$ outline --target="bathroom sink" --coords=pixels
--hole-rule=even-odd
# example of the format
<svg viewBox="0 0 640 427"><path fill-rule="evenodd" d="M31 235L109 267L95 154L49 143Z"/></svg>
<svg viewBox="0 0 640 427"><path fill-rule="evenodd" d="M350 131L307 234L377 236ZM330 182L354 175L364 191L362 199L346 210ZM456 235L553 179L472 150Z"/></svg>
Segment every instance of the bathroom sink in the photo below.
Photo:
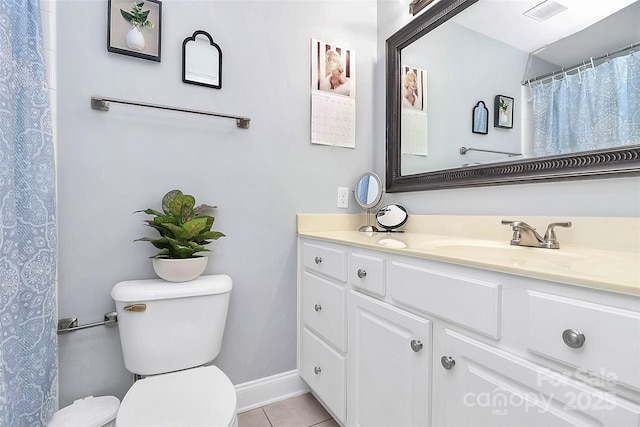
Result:
<svg viewBox="0 0 640 427"><path fill-rule="evenodd" d="M510 245L509 242L503 242L484 240L472 240L468 241L456 240L457 241L437 241L425 243L423 248L446 252L453 255L496 258L529 260L532 261L551 261L562 262L579 261L587 258L586 254L564 251L561 249L549 249Z"/></svg>

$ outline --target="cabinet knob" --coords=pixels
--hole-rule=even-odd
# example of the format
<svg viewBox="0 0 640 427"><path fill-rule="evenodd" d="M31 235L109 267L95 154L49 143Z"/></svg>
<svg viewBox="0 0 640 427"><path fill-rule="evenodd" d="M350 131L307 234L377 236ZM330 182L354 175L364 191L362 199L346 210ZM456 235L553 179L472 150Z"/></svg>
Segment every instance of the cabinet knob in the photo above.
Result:
<svg viewBox="0 0 640 427"><path fill-rule="evenodd" d="M319 304L315 304L314 308L316 312L320 312L322 309L321 305Z"/></svg>
<svg viewBox="0 0 640 427"><path fill-rule="evenodd" d="M314 367L314 372L317 376L318 375L321 373L321 368L319 366L315 366L317 367Z"/></svg>
<svg viewBox="0 0 640 427"><path fill-rule="evenodd" d="M451 370L455 365L455 361L452 357L448 356L442 356L441 361L442 366L447 370Z"/></svg>
<svg viewBox="0 0 640 427"><path fill-rule="evenodd" d="M565 329L562 334L562 339L566 345L572 348L579 348L583 346L585 342L586 338L584 334L581 331L573 329Z"/></svg>
<svg viewBox="0 0 640 427"><path fill-rule="evenodd" d="M367 273L366 270L362 269L358 269L357 274L358 277L362 279L362 278L366 277Z"/></svg>
<svg viewBox="0 0 640 427"><path fill-rule="evenodd" d="M412 340L410 344L411 344L411 347L414 352L418 352L423 348L423 344L418 340Z"/></svg>
<svg viewBox="0 0 640 427"><path fill-rule="evenodd" d="M314 260L317 265L318 265L322 263L322 258L320 257L315 257L315 260Z"/></svg>

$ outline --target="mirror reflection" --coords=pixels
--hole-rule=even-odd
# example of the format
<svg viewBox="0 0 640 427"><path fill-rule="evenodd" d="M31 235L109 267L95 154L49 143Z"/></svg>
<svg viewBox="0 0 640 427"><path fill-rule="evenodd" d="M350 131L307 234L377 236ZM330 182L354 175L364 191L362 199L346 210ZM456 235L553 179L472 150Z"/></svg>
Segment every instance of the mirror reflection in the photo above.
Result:
<svg viewBox="0 0 640 427"><path fill-rule="evenodd" d="M376 214L376 222L387 231L393 231L405 224L408 218L408 214L406 210L403 206L396 204L391 204L382 207Z"/></svg>
<svg viewBox="0 0 640 427"><path fill-rule="evenodd" d="M186 38L183 42L183 72L182 79L184 83L194 84L202 86L220 89L222 85L221 70L222 72L222 53L220 48L213 40L210 34L202 30L194 31L193 36Z"/></svg>
<svg viewBox="0 0 640 427"><path fill-rule="evenodd" d="M401 49L400 91L402 95L400 113L400 175L404 176L433 171L568 154L615 147L640 144L640 53L637 44L640 40L640 1L614 0L603 2L585 2L581 0L566 0L561 3L545 2L545 7L536 8L540 0L502 1L480 0L441 25ZM474 110L480 100L487 100L488 125L485 133L483 110ZM473 122L470 130L468 113L473 110ZM406 99L407 92L412 93L413 105Z"/></svg>

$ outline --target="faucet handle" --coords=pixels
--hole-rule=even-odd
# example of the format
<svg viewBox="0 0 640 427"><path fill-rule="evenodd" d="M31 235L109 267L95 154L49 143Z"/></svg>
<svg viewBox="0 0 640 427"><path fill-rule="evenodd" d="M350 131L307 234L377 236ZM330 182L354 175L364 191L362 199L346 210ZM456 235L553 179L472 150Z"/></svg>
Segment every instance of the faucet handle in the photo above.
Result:
<svg viewBox="0 0 640 427"><path fill-rule="evenodd" d="M559 249L559 243L557 239L555 231L555 227L571 228L572 224L571 222L556 222L548 225L546 232L544 236L544 240L542 244L545 247L553 249Z"/></svg>

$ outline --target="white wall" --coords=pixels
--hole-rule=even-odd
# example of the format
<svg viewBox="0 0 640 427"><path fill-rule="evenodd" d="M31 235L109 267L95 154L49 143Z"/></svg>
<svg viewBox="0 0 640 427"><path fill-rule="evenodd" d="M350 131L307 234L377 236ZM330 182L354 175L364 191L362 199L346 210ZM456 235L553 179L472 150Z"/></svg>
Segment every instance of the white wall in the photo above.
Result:
<svg viewBox="0 0 640 427"><path fill-rule="evenodd" d="M58 1L58 86L59 317L77 316L81 324L101 320L104 313L114 310L109 290L119 281L155 277L148 257L155 252L150 244L132 241L150 232L143 225L144 214L132 214L136 210L159 206L161 196L174 187L195 195L198 201L218 205L215 228L229 236L214 243L207 274L227 273L235 280L223 349L216 362L236 384L295 369L296 311L296 214L300 212L341 213L358 211L336 209L336 187L352 186L358 176L371 168L373 151L373 92L376 55L376 3L372 1L163 1L162 63L106 52L106 0ZM310 145L310 41L312 37L349 46L357 52L357 140L355 150ZM123 365L116 328L101 327L60 336L60 406L87 395L113 394L122 398L131 381ZM208 31L223 50L223 90L210 89L181 83L181 49L183 39L199 28ZM112 104L110 113L90 110L90 96L97 95L249 116L252 120L249 130L237 129L234 121Z"/></svg>
<svg viewBox="0 0 640 427"><path fill-rule="evenodd" d="M198 201L219 205L215 227L229 236L214 243L208 274L227 273L235 279L223 350L216 362L237 384L295 368L296 290L295 213L357 213L353 206L347 211L335 209L337 186L352 186L359 174L372 168L384 177L385 39L410 19L405 1L383 0L374 1L163 1L163 36L161 64L106 52L106 0L59 0L57 9L58 187L59 231L59 317L78 316L81 324L96 321L115 307L109 293L114 284L122 280L154 277L148 256L154 253L152 246L132 241L146 234L142 216L132 211L159 206L159 199L168 189L179 188L197 196ZM638 216L640 212L640 177L392 194L385 201L402 203L414 214L560 215L587 216ZM314 37L356 49L358 62L357 141L355 150L309 145L310 38ZM113 394L122 397L131 382L122 362L117 329L97 328L60 336L60 406L87 395ZM181 83L181 42L196 29L208 30L223 50L223 89L219 91ZM114 105L108 114L89 109L91 94L250 116L250 130L237 129L232 121Z"/></svg>
<svg viewBox="0 0 640 427"><path fill-rule="evenodd" d="M385 198L386 202L403 204L410 214L456 214L501 215L512 217L517 215L578 216L600 216L609 217L624 216L635 217L640 216L640 177L537 183L490 187L400 193L388 194ZM375 98L375 149L374 170L384 177L385 165L385 41L396 31L411 20L412 16L408 12L408 2L396 0L378 0L378 61L376 65ZM545 224L533 224L542 228Z"/></svg>

